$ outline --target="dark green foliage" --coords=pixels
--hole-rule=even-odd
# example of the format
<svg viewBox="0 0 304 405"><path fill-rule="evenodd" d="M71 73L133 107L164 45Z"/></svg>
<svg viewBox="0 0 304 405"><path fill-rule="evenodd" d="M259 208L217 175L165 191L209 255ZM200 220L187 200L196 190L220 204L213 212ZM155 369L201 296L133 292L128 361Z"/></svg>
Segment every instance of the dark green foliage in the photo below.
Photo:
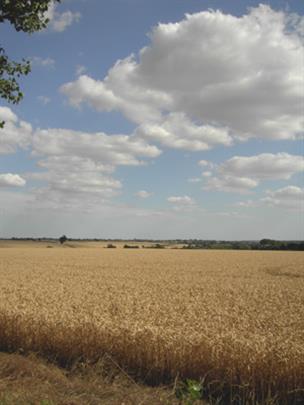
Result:
<svg viewBox="0 0 304 405"><path fill-rule="evenodd" d="M60 237L59 240L60 244L62 244L68 240L69 239L65 236L67 235L64 235Z"/></svg>
<svg viewBox="0 0 304 405"><path fill-rule="evenodd" d="M30 62L25 60L21 63L10 61L3 48L0 47L0 97L5 99L9 102L16 104L22 99L23 95L20 89L16 79L23 75L27 75L31 71ZM0 123L0 127L2 127L4 123Z"/></svg>
<svg viewBox="0 0 304 405"><path fill-rule="evenodd" d="M198 381L190 379L187 379L186 381L180 384L177 388L175 392L177 398L181 400L186 405L192 405L198 400L202 399L203 388L201 383Z"/></svg>
<svg viewBox="0 0 304 405"><path fill-rule="evenodd" d="M116 246L110 243L110 244L107 245L107 248L116 248Z"/></svg>
<svg viewBox="0 0 304 405"><path fill-rule="evenodd" d="M155 249L164 249L165 247L164 245L157 243L156 244L149 246L143 246L144 248Z"/></svg>
<svg viewBox="0 0 304 405"><path fill-rule="evenodd" d="M40 30L46 27L48 20L45 15L46 12L52 0L0 0L0 23L7 22L13 25L16 31L22 31L28 33L32 33ZM22 75L26 75L31 71L30 62L23 59L21 63L9 60L4 48L0 44L0 97L11 103L16 104L20 102L23 97L23 94L20 89L17 79ZM4 127L4 122L0 122L0 128ZM59 2L61 0L55 0Z"/></svg>
<svg viewBox="0 0 304 405"><path fill-rule="evenodd" d="M192 240L186 241L186 244L181 249L223 249L246 250L285 250L304 251L304 241L280 241L269 239L263 238L260 242L254 241L224 241Z"/></svg>
<svg viewBox="0 0 304 405"><path fill-rule="evenodd" d="M265 238L259 241L260 245L265 246L273 244L275 241L270 239Z"/></svg>
<svg viewBox="0 0 304 405"><path fill-rule="evenodd" d="M40 30L46 27L48 20L45 16L45 14L52 0L2 0L0 3L0 22L4 22L7 21L12 24L17 31L23 31L28 33L32 33ZM55 1L60 2L60 0Z"/></svg>

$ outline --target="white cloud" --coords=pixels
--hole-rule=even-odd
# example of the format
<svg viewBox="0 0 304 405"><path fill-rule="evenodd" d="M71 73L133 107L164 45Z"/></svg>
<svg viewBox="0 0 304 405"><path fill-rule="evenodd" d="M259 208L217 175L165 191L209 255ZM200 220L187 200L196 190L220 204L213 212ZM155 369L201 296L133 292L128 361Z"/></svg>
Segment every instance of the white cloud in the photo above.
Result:
<svg viewBox="0 0 304 405"><path fill-rule="evenodd" d="M3 173L5 174L0 174L0 187L21 187L25 185L26 183L25 179L20 176L21 175L9 173Z"/></svg>
<svg viewBox="0 0 304 405"><path fill-rule="evenodd" d="M203 173L202 171L202 176L205 177L211 177L212 176L212 172L210 171L204 171Z"/></svg>
<svg viewBox="0 0 304 405"><path fill-rule="evenodd" d="M67 83L60 87L60 91L68 97L71 105L78 108L84 101L92 107L99 111L107 111L120 110L131 120L137 123L148 122L158 122L161 118L161 113L159 110L163 105L164 109L168 104L167 96L159 92L146 89L139 88L137 83L127 80L125 76L132 76L132 68L135 66L129 60L119 61L111 70L108 77L103 81L95 80L86 75L81 75L76 81Z"/></svg>
<svg viewBox="0 0 304 405"><path fill-rule="evenodd" d="M251 137L267 139L295 139L303 134L304 118L300 108L303 95L304 80L302 70L303 41L300 33L303 21L293 16L291 25L288 13L274 11L269 6L261 5L250 10L248 14L238 17L211 10L189 15L177 23L160 24L150 33L151 44L140 51L138 58L133 55L117 61L102 82L85 75L62 86L61 91L68 97L71 104L77 106L86 103L100 111L118 110L138 125L137 136L152 139L168 147L190 150L205 150L218 145L230 145L233 140L245 140Z"/></svg>
<svg viewBox="0 0 304 405"><path fill-rule="evenodd" d="M102 175L101 173L89 172L84 172L74 171L65 173L53 171L48 171L48 172L37 174L32 176L34 179L47 181L47 186L39 188L35 192L37 199L53 203L55 207L67 205L66 206L79 208L84 206L86 210L92 207L105 202L108 199L117 195L121 186L120 182L107 175Z"/></svg>
<svg viewBox="0 0 304 405"><path fill-rule="evenodd" d="M139 78L147 85L168 92L174 100L174 107L203 122L215 122L220 126L226 126L241 139L252 136L268 138L294 138L303 128L303 118L299 109L299 101L303 96L300 90L303 86L303 77L301 71L303 47L297 35L288 35L286 31L286 15L282 12L275 12L268 6L261 5L242 17L226 15L219 11L207 11L191 15L186 15L186 19L176 24L160 24L154 30L151 37L152 45L142 50L138 71Z"/></svg>
<svg viewBox="0 0 304 405"><path fill-rule="evenodd" d="M259 202L257 201L249 200L245 200L247 201L241 201L236 204L238 206L244 208L254 208L258 206L259 206Z"/></svg>
<svg viewBox="0 0 304 405"><path fill-rule="evenodd" d="M51 26L54 31L58 32L62 32L68 27L74 23L79 21L82 15L78 12L74 13L68 10L68 11L62 13L62 14L56 13L54 18L51 22Z"/></svg>
<svg viewBox="0 0 304 405"><path fill-rule="evenodd" d="M117 166L124 165L135 166L145 164L145 159L157 157L161 152L154 146L149 145L145 141L124 135L107 135L103 133L87 133L62 129L50 129L46 130L37 130L33 137L33 156L42 157L37 164L45 171L31 174L33 179L45 181L48 185L36 191L37 198L51 202L54 207L63 206L69 208L85 206L90 209L103 203L108 199L117 195L122 187L122 183L111 176Z"/></svg>
<svg viewBox="0 0 304 405"><path fill-rule="evenodd" d="M223 145L227 146L231 145L232 140L226 128L220 128L210 125L198 125L190 121L190 119L181 113L173 113L166 116L164 120L157 124L142 124L137 128L136 133L138 136L149 140L156 141L167 147L192 151L200 151L207 150L217 145Z"/></svg>
<svg viewBox="0 0 304 405"><path fill-rule="evenodd" d="M230 159L218 166L216 176L209 178L205 189L210 190L245 193L254 188L263 180L276 180L281 179L286 180L290 178L295 174L304 170L304 160L302 156L298 155L291 155L287 153L279 153L275 154L267 153L256 155L257 156L236 156Z"/></svg>
<svg viewBox="0 0 304 405"><path fill-rule="evenodd" d="M120 181L113 178L110 174L114 169L110 165L94 162L92 159L75 155L74 156L62 155L55 156L46 154L37 164L42 171L31 173L27 175L29 179L41 181L45 184L33 191L37 201L50 208L79 209L87 211L98 206L105 203L106 200L118 194L122 186Z"/></svg>
<svg viewBox="0 0 304 405"><path fill-rule="evenodd" d="M189 206L190 204L190 206L195 204L194 200L190 197L186 195L182 196L171 196L167 198L167 201L174 204Z"/></svg>
<svg viewBox="0 0 304 405"><path fill-rule="evenodd" d="M15 152L19 148L26 149L30 145L32 134L32 128L30 124L24 121L18 119L18 117L14 114L10 108L0 106L0 122L5 121L4 128L0 128L0 136L1 140L0 145L0 154L10 154Z"/></svg>
<svg viewBox="0 0 304 405"><path fill-rule="evenodd" d="M82 15L78 12L73 12L69 10L66 11L61 13L57 11L57 4L54 3L56 2L51 2L49 6L48 10L45 14L45 17L49 19L49 21L48 25L53 31L58 32L62 32L68 27L74 23L79 21Z"/></svg>
<svg viewBox="0 0 304 405"><path fill-rule="evenodd" d="M197 205L194 199L191 197L187 195L182 195L184 196L171 196L167 198L167 200L172 206L172 210L176 212L184 213L188 213L188 214L195 211L199 212L201 210Z"/></svg>
<svg viewBox="0 0 304 405"><path fill-rule="evenodd" d="M200 160L198 163L198 165L203 167L212 165L212 163L208 161L204 160Z"/></svg>
<svg viewBox="0 0 304 405"><path fill-rule="evenodd" d="M104 111L110 111L114 109L117 104L118 106L119 100L112 91L107 89L104 83L96 81L86 75L82 75L74 82L67 83L60 87L60 91L65 94L68 95L70 104L75 107L79 107L85 97L88 104L95 107L97 110Z"/></svg>
<svg viewBox="0 0 304 405"><path fill-rule="evenodd" d="M267 191L268 196L262 199L261 202L271 206L294 210L304 210L304 188L299 187L290 185L280 189L273 191Z"/></svg>
<svg viewBox="0 0 304 405"><path fill-rule="evenodd" d="M20 120L8 107L0 107L0 121L5 120L5 126L0 131L1 142L0 147L0 154L14 153L18 148L27 149L31 148L32 157L39 159L37 163L40 171L26 174L27 178L40 182L39 187L33 190L33 194L37 199L50 207L90 207L96 206L119 193L122 187L121 181L112 177L117 166L136 166L146 164L147 160L157 157L161 152L156 146L150 145L144 140L132 136L122 135L108 135L104 133L88 133L64 129L39 129L33 130L30 124Z"/></svg>
<svg viewBox="0 0 304 405"><path fill-rule="evenodd" d="M190 183L198 183L202 181L202 179L200 178L189 178L187 181Z"/></svg>
<svg viewBox="0 0 304 405"><path fill-rule="evenodd" d="M304 211L304 188L298 187L299 186L288 185L288 186L275 190L270 190L266 191L266 197L255 200L240 201L237 206L244 208L253 208L266 206L271 207L275 207L295 211Z"/></svg>
<svg viewBox="0 0 304 405"><path fill-rule="evenodd" d="M287 25L288 23L290 27L297 32L304 42L304 16L301 16L296 13L291 13L287 18Z"/></svg>
<svg viewBox="0 0 304 405"><path fill-rule="evenodd" d="M136 191L135 195L140 198L144 199L148 198L154 194L145 190L141 190L137 192Z"/></svg>
<svg viewBox="0 0 304 405"><path fill-rule="evenodd" d="M258 185L258 181L252 179L247 177L237 177L226 175L219 177L213 177L208 180L207 185L203 188L206 190L212 190L230 192L243 193L247 193Z"/></svg>
<svg viewBox="0 0 304 405"><path fill-rule="evenodd" d="M90 159L96 163L100 163L106 166L114 167L118 165L140 165L145 162L140 158L154 158L160 155L161 151L157 147L149 145L144 140L135 139L130 136L124 135L113 135L109 136L104 133L86 133L63 129L51 129L47 130L39 130L35 132L33 139L33 155L62 156L76 156Z"/></svg>
<svg viewBox="0 0 304 405"><path fill-rule="evenodd" d="M18 120L17 116L13 112L10 108L6 107L0 106L0 121L5 120L3 121L8 121L12 123L16 123Z"/></svg>
<svg viewBox="0 0 304 405"><path fill-rule="evenodd" d="M76 68L76 76L79 76L85 73L87 69L86 68L85 66L81 65L77 65Z"/></svg>
<svg viewBox="0 0 304 405"><path fill-rule="evenodd" d="M49 97L41 95L42 96L38 96L37 98L43 105L47 105L51 100Z"/></svg>
<svg viewBox="0 0 304 405"><path fill-rule="evenodd" d="M113 165L105 164L101 162L95 162L89 157L73 155L74 156L62 155L54 156L46 154L41 161L40 159L37 163L37 166L42 169L47 169L56 172L69 173L72 169L76 172L88 172L113 173Z"/></svg>
<svg viewBox="0 0 304 405"><path fill-rule="evenodd" d="M291 155L287 153L278 153L276 154L266 153L254 156L236 156L223 163L220 167L219 172L223 174L229 174L235 176L248 176L258 180L269 179L289 179L294 174L304 170L304 160L303 156L297 155Z"/></svg>
<svg viewBox="0 0 304 405"><path fill-rule="evenodd" d="M36 66L52 68L55 66L55 61L53 58L47 57L45 58L37 56L35 56L31 58L32 65Z"/></svg>

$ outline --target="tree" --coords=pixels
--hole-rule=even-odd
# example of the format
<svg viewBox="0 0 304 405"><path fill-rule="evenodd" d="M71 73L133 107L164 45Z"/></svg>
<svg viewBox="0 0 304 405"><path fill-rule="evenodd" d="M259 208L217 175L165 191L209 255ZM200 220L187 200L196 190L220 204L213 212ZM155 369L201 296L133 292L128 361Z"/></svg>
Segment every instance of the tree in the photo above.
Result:
<svg viewBox="0 0 304 405"><path fill-rule="evenodd" d="M265 238L259 241L260 245L264 246L268 246L273 244L274 242L274 240Z"/></svg>
<svg viewBox="0 0 304 405"><path fill-rule="evenodd" d="M59 240L60 244L62 244L68 240L69 239L65 236L67 235L64 235L60 237Z"/></svg>
<svg viewBox="0 0 304 405"><path fill-rule="evenodd" d="M13 25L16 31L22 31L30 34L46 27L49 20L46 15L48 8L53 1L61 2L59 0L0 0L0 23L6 22L6 21ZM11 103L16 104L23 98L23 94L20 89L17 79L22 75L27 75L31 70L30 62L24 59L20 62L11 61L8 57L4 48L0 44L0 97ZM0 122L0 128L4 126L4 122Z"/></svg>

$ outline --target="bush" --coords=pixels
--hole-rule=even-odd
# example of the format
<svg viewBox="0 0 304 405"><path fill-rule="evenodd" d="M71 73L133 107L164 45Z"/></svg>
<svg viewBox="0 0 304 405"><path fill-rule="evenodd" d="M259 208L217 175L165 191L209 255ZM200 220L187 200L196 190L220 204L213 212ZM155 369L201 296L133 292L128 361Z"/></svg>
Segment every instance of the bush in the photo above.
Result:
<svg viewBox="0 0 304 405"><path fill-rule="evenodd" d="M107 245L107 248L116 248L116 246L110 243L110 244Z"/></svg>
<svg viewBox="0 0 304 405"><path fill-rule="evenodd" d="M151 245L144 246L146 245L142 245L142 248L151 249L164 249L165 247L166 246L158 243Z"/></svg>

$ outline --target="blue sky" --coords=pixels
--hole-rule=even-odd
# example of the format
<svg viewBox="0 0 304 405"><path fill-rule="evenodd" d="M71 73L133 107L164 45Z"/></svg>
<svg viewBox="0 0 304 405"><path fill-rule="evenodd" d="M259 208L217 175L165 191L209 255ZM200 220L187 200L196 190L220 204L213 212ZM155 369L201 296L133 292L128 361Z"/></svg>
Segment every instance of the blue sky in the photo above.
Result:
<svg viewBox="0 0 304 405"><path fill-rule="evenodd" d="M48 30L30 35L15 32L7 23L0 26L1 43L11 58L19 60L24 57L32 60L32 73L20 81L25 97L17 107L0 101L0 116L7 121L0 140L0 236L57 236L64 233L71 237L254 239L269 237L280 239L303 239L303 173L304 17L304 4L299 1L270 1L260 5L257 1L114 0L110 1L84 0L66 0L48 10L50 21Z"/></svg>

